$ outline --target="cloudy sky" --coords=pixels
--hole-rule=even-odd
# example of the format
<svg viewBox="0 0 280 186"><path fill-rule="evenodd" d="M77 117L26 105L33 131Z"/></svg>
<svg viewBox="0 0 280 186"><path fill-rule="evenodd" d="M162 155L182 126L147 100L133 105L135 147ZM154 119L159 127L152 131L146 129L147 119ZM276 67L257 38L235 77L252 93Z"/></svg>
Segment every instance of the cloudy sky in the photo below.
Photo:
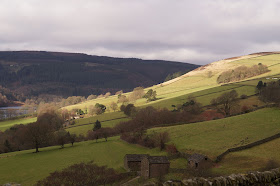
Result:
<svg viewBox="0 0 280 186"><path fill-rule="evenodd" d="M263 51L280 51L280 0L265 1L261 0L175 0L23 0L0 0L0 50L37 50L79 52L96 55L102 55L120 57L134 57L146 59L160 59L203 64L230 57Z"/></svg>

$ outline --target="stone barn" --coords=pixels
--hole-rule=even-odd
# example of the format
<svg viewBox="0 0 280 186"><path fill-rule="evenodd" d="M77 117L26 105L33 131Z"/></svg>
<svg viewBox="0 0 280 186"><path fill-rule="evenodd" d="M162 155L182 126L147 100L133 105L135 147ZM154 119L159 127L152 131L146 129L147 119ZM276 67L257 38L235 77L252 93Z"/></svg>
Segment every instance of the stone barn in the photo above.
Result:
<svg viewBox="0 0 280 186"><path fill-rule="evenodd" d="M144 157L148 157L150 155L146 154L126 154L124 158L124 166L127 171L140 171L141 169L141 162Z"/></svg>
<svg viewBox="0 0 280 186"><path fill-rule="evenodd" d="M211 165L212 164L210 159L206 156L201 154L194 153L196 154L189 155L191 156L188 159L188 165L190 168L197 169L209 168Z"/></svg>
<svg viewBox="0 0 280 186"><path fill-rule="evenodd" d="M157 178L162 176L166 174L168 174L170 165L170 163L167 157L165 156L146 156L142 159L141 166L141 176L145 178Z"/></svg>

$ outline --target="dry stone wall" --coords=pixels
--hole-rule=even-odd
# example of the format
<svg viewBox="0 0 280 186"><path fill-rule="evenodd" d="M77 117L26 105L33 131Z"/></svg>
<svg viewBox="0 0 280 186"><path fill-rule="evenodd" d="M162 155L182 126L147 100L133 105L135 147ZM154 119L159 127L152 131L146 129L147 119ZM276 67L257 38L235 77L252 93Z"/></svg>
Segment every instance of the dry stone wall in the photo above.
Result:
<svg viewBox="0 0 280 186"><path fill-rule="evenodd" d="M280 185L280 168L276 168L278 169L273 169L269 171L261 172L254 172L246 174L233 174L229 176L224 177L206 178L199 177L190 179L185 179L179 182L177 181L168 181L163 184L165 186L218 186L238 186L242 185L247 186L264 186L268 185L271 186L276 185L276 186Z"/></svg>

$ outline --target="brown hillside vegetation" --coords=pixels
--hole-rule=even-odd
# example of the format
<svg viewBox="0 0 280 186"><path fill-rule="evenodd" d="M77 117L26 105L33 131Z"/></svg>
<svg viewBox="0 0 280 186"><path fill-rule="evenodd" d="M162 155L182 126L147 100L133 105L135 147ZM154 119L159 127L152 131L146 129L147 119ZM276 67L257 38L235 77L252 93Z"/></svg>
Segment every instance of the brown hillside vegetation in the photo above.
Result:
<svg viewBox="0 0 280 186"><path fill-rule="evenodd" d="M222 73L220 75L217 80L218 83L226 83L243 80L244 79L252 77L265 73L269 71L267 66L260 63L257 65L255 65L251 67L241 66L238 67L233 70L229 70Z"/></svg>

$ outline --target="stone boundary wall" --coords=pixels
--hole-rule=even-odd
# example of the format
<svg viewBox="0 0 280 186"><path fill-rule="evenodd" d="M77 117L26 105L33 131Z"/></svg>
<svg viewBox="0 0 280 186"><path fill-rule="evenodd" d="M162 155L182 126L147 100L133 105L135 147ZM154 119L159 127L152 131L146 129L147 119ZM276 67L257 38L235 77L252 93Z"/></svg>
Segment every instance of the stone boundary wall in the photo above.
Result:
<svg viewBox="0 0 280 186"><path fill-rule="evenodd" d="M238 186L242 185L247 186L255 186L276 185L280 185L280 168L276 168L278 169L273 169L269 171L261 172L254 172L246 174L233 174L229 176L225 176L210 178L204 178L200 177L189 179L184 179L181 181L168 181L163 184L165 186Z"/></svg>
<svg viewBox="0 0 280 186"><path fill-rule="evenodd" d="M216 163L221 161L223 157L231 152L235 152L240 151L254 147L265 143L271 141L275 139L280 138L280 133L279 133L277 134L276 134L267 138L251 143L243 146L232 148L231 148L227 150L223 153L218 156L217 157L215 163L216 161Z"/></svg>

